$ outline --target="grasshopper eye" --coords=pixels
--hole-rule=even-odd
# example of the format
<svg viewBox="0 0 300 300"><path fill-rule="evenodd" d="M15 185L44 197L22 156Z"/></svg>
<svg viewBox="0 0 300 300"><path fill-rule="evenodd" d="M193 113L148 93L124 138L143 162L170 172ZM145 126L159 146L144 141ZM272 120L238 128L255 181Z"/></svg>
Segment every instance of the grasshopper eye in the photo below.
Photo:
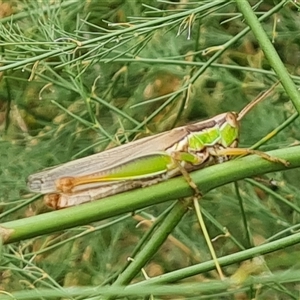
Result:
<svg viewBox="0 0 300 300"><path fill-rule="evenodd" d="M226 117L226 121L230 126L234 127L238 127L237 115L238 117L237 113L233 112L228 112L230 113L227 113Z"/></svg>

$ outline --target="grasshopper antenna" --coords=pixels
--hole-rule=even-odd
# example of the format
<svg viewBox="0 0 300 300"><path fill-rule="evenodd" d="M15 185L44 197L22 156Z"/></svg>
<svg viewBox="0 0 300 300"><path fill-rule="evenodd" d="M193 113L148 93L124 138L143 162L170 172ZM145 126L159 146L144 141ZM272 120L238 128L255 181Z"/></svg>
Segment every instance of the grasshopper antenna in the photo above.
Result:
<svg viewBox="0 0 300 300"><path fill-rule="evenodd" d="M271 94L275 88L280 82L281 81L277 81L271 88L266 91L262 93L256 98L252 101L246 106L242 109L242 110L238 115L238 116L237 120L240 121L253 107L261 101L263 100Z"/></svg>

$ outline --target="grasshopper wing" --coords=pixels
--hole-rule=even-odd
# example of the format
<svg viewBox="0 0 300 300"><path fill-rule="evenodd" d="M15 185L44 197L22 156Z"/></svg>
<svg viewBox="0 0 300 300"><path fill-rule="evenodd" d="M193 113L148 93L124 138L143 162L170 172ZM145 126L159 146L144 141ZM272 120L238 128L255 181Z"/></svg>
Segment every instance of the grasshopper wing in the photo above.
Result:
<svg viewBox="0 0 300 300"><path fill-rule="evenodd" d="M57 192L56 183L57 179L64 177L68 177L85 176L97 172L117 167L136 159L148 155L152 155L156 153L162 152L166 149L172 146L188 135L188 131L185 126L182 126L160 134L148 137L114 148L86 157L82 158L51 168L46 169L43 171L28 176L27 185L31 191L45 194Z"/></svg>

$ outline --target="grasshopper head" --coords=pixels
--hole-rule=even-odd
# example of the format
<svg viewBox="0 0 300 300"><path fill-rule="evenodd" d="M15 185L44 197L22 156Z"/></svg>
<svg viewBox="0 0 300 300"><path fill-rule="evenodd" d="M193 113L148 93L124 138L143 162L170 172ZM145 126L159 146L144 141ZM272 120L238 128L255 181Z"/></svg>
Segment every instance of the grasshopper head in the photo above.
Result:
<svg viewBox="0 0 300 300"><path fill-rule="evenodd" d="M226 113L225 117L226 121L230 126L234 128L238 128L239 126L239 122L238 118L239 114L236 112L230 112Z"/></svg>
<svg viewBox="0 0 300 300"><path fill-rule="evenodd" d="M223 123L220 128L221 138L221 144L225 147L236 147L238 141L239 133L239 127L238 114L235 112L229 112L224 114L224 119Z"/></svg>

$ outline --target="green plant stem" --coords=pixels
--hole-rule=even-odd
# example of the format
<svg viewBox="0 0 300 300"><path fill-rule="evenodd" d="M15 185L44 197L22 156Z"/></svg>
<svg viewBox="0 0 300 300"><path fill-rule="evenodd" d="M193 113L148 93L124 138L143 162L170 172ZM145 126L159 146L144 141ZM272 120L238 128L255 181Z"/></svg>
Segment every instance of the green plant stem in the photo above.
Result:
<svg viewBox="0 0 300 300"><path fill-rule="evenodd" d="M293 122L298 118L299 114L297 112L292 115L285 121L272 131L262 138L252 146L251 145L251 149L256 149L268 141L284 129L286 128Z"/></svg>
<svg viewBox="0 0 300 300"><path fill-rule="evenodd" d="M155 58L137 57L139 58L119 58L114 60L114 62L120 62L124 63L131 62L136 62L145 63L151 65L173 65L186 66L201 67L207 64L207 62L191 61L179 60L179 58L182 59L182 56L178 56L178 59L162 59L158 60ZM270 76L276 76L276 73L272 70L268 70L251 67L226 64L218 63L211 63L209 67L217 68L235 70L245 71L254 73L263 74ZM291 75L292 79L299 82L300 81L300 77L296 75ZM102 61L104 63L108 63L109 60L104 58ZM87 63L91 61L89 60L84 62ZM136 104L133 106L137 106L140 104Z"/></svg>
<svg viewBox="0 0 300 300"><path fill-rule="evenodd" d="M150 238L161 223L169 213L173 210L175 205L177 205L177 203L173 203L175 204L171 205L157 218L155 220L152 224L151 229L150 227L147 231L139 241L134 249L131 253L131 257L133 258L137 256L137 255L141 250L143 246L152 241L151 240ZM102 284L103 286L115 281L116 278L123 272L127 269L128 265L132 263L132 261L128 261L124 266L119 272L114 274L109 278L107 278Z"/></svg>
<svg viewBox="0 0 300 300"><path fill-rule="evenodd" d="M292 80L290 75L284 65L275 49L266 33L247 0L236 0L236 4L238 8L243 15L246 21L250 27L266 57L280 80L287 93L294 105L298 113L300 113L300 95L295 85Z"/></svg>
<svg viewBox="0 0 300 300"><path fill-rule="evenodd" d="M9 63L0 67L0 72L8 69L19 68L32 63L52 57L58 56L63 53L91 45L98 45L103 42L111 41L115 38L119 43L125 39L126 34L133 32L142 32L143 28L145 30L150 27L157 26L161 24L166 24L169 22L183 18L192 14L196 14L214 7L217 5L221 5L227 2L224 0L220 0L218 1L214 1L200 6L194 9L189 10L185 10L182 12L165 16L162 18L154 18L153 20L136 25L123 29L114 31L105 35L84 41L83 42L70 40L66 46L62 46L61 48L47 51L45 53L21 60L15 62ZM67 36L65 40L68 40Z"/></svg>
<svg viewBox="0 0 300 300"><path fill-rule="evenodd" d="M236 181L234 184L236 195L238 199L239 203L239 206L241 210L241 217L244 228L244 230L246 237L246 248L249 248L253 245L251 232L247 221L245 206L241 195L239 191L238 183Z"/></svg>
<svg viewBox="0 0 300 300"><path fill-rule="evenodd" d="M62 210L47 213L23 219L16 220L1 224L0 230L4 243L10 243L65 229L90 223L125 213L134 211L138 209L175 199L185 198L193 195L193 191L187 184L184 178L182 176L142 189L138 189L109 197L101 200ZM256 156L243 157L243 158L216 165L191 173L190 175L193 180L198 186L202 194L222 185L245 178L267 173L289 169L280 164L270 162ZM288 160L290 163L290 168L300 167L300 146L299 146L268 152L268 154Z"/></svg>
<svg viewBox="0 0 300 300"><path fill-rule="evenodd" d="M47 299L51 299L71 297L78 298L91 299L90 297L96 294L98 295L109 296L121 295L124 297L139 297L146 296L151 294L157 296L166 296L170 298L170 295L174 295L173 299L178 299L180 295L182 297L195 296L195 299L199 299L200 295L204 296L203 299L221 299L224 294L219 296L215 293L228 292L230 290L236 292L242 292L242 289L254 285L258 286L262 285L278 283L292 283L299 282L299 270L291 270L291 271L274 274L263 274L259 276L252 276L237 287L232 280L211 280L204 282L191 282L173 285L151 285L143 286L142 290L138 284L129 288L123 287L114 287L76 286L60 288L61 289L48 289L44 288L24 290L1 295L1 300L24 300L41 299L41 297L47 295ZM290 299L299 299L290 293Z"/></svg>
<svg viewBox="0 0 300 300"><path fill-rule="evenodd" d="M247 27L240 32L223 45L220 49L209 58L193 75L182 87L182 89L187 89L189 85L193 84L197 79L202 74L210 67L212 63L220 57L226 50L249 32L251 28ZM172 102L173 102L177 95L176 93L172 96L162 105L142 122L133 130L137 130L152 120L155 116ZM261 17L258 19L261 21L265 20L273 14L277 12L287 1L283 0L271 9ZM1 66L0 69L1 72Z"/></svg>
<svg viewBox="0 0 300 300"><path fill-rule="evenodd" d="M271 189L263 184L260 183L252 179L249 178L245 180L250 183L250 184L259 188L265 192L270 195L275 199L288 207L292 210L300 214L300 210L299 206L296 205Z"/></svg>
<svg viewBox="0 0 300 300"><path fill-rule="evenodd" d="M300 242L300 232L289 236L269 243L258 246L242 251L218 258L218 262L222 267L230 265L234 263L240 262L257 256L262 255L282 249L296 244ZM132 285L127 288L129 291L132 286L134 288L138 286L143 287L148 285L159 284L173 283L191 276L197 275L204 272L207 272L215 268L214 261L213 260L205 262L196 265L177 270L167 274L152 278L142 282L138 283Z"/></svg>
<svg viewBox="0 0 300 300"><path fill-rule="evenodd" d="M166 217L163 222L155 232L149 241L137 255L137 256L133 258L133 261L128 267L118 278L113 285L127 285L145 265L150 258L157 252L160 247L166 240L168 236L176 226L177 226L181 219L187 211L191 202L182 200L178 202Z"/></svg>
<svg viewBox="0 0 300 300"><path fill-rule="evenodd" d="M23 11L13 15L6 17L0 19L0 23L3 24L10 22L15 22L22 19L27 18L31 15L32 16L36 15L38 16L42 14L43 13L48 13L50 9L51 10L55 10L65 8L70 6L74 6L74 0L67 0L69 1L64 1L60 3L54 3L50 5L41 7L38 9L32 9L29 11Z"/></svg>

